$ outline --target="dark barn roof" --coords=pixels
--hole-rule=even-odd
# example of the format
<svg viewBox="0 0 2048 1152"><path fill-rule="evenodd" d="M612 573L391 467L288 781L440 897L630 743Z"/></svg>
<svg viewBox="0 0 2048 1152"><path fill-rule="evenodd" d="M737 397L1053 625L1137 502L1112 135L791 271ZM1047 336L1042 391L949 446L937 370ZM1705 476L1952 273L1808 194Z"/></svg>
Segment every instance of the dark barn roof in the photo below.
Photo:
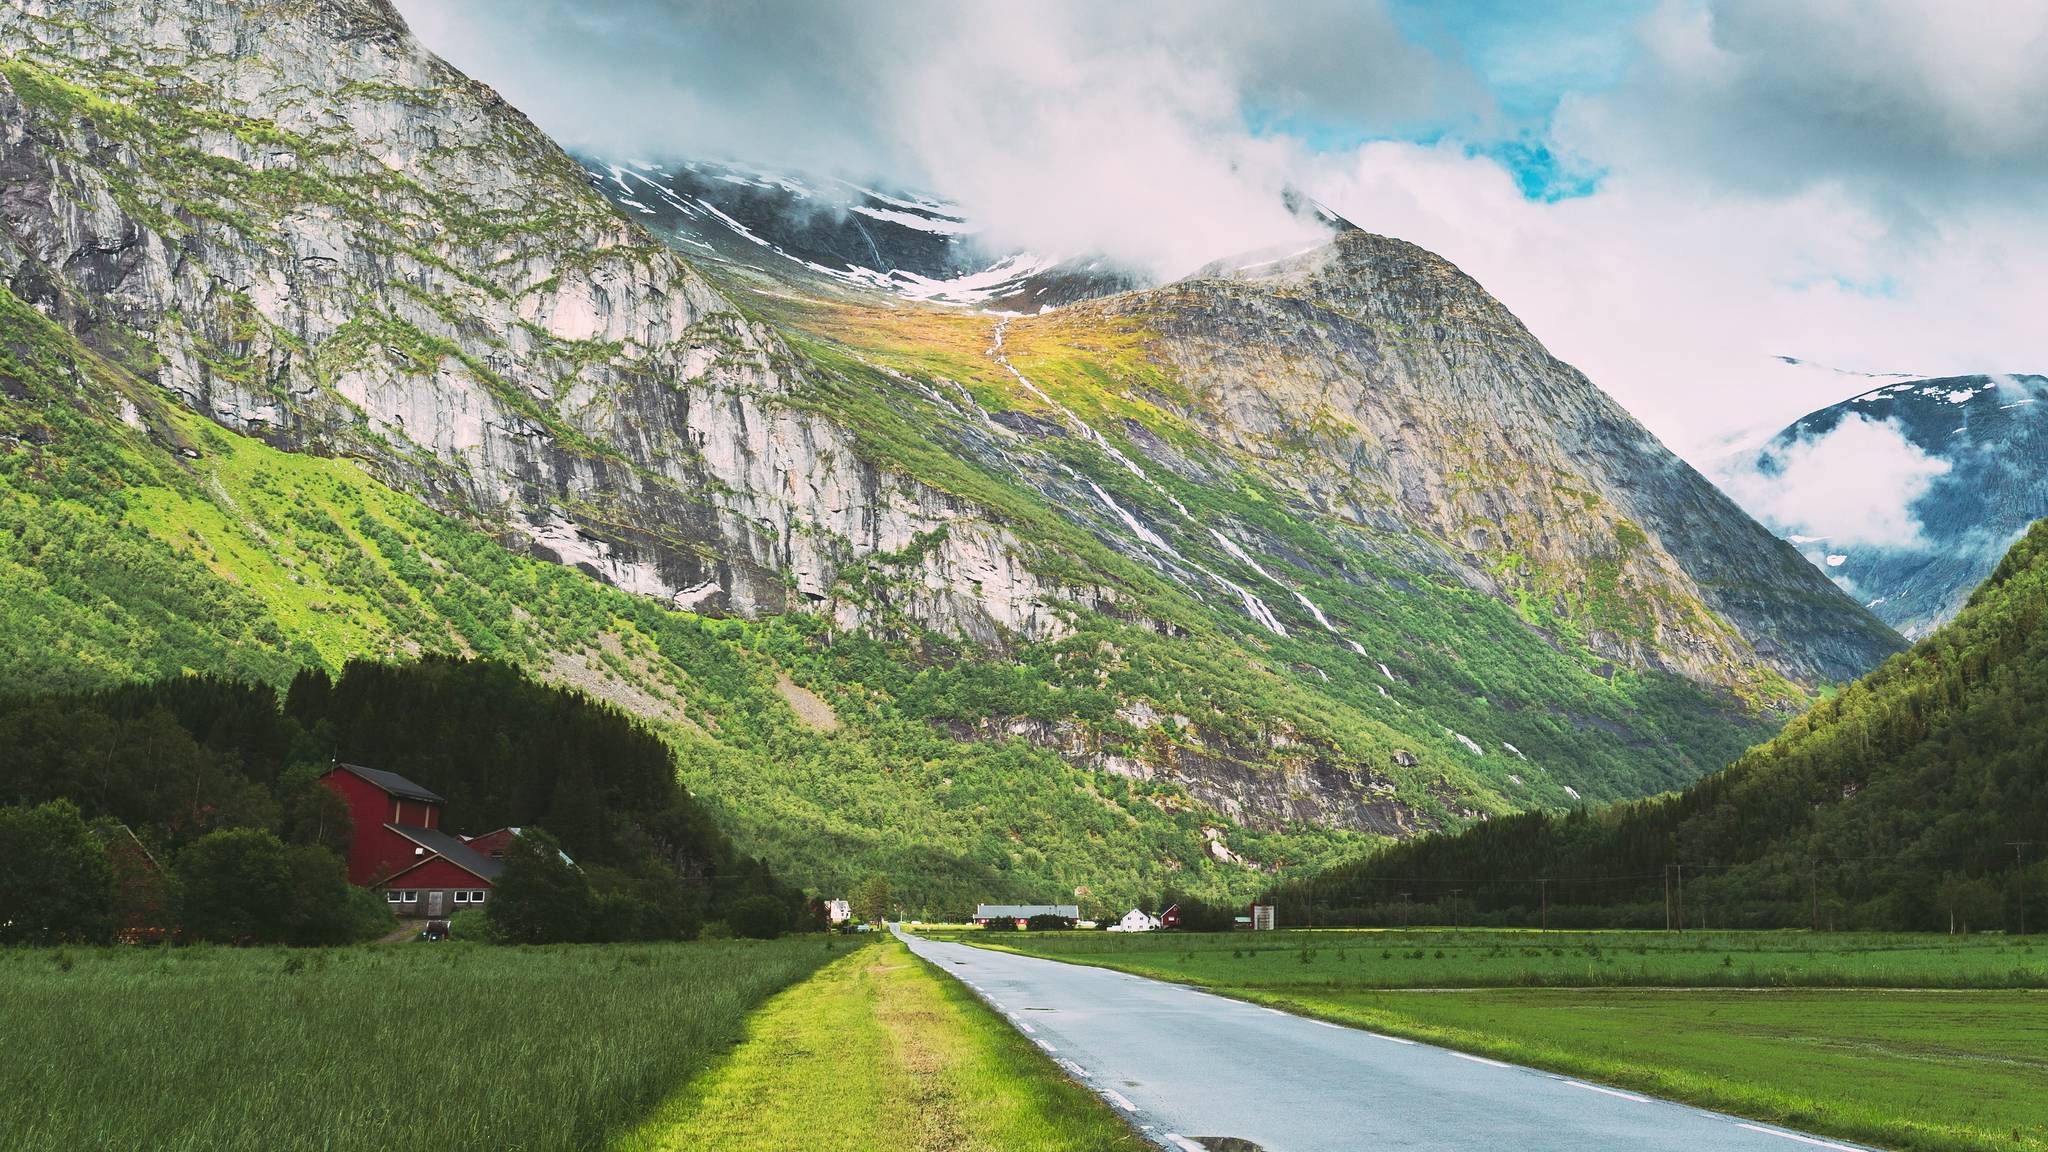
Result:
<svg viewBox="0 0 2048 1152"><path fill-rule="evenodd" d="M398 774L347 763L338 763L335 768L352 773L395 796L431 803L445 803L442 797Z"/></svg>
<svg viewBox="0 0 2048 1152"><path fill-rule="evenodd" d="M411 840L428 851L485 880L494 882L503 870L503 861L492 859L475 851L459 838L437 829L410 826L386 825L390 829Z"/></svg>

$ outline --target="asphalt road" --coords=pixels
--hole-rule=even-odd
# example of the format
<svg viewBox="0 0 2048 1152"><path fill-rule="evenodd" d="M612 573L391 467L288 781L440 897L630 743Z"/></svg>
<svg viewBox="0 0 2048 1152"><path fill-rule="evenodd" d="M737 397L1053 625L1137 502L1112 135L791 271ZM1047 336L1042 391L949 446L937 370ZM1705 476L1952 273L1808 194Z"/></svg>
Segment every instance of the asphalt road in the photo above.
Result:
<svg viewBox="0 0 2048 1152"><path fill-rule="evenodd" d="M1477 1149L1489 1152L1584 1152L1595 1149L1772 1152L1857 1147L1530 1069L1330 1024L1115 971L990 951L904 935L912 950L961 980L1164 1148L1198 1152L1200 1138L1238 1137L1270 1152L1357 1152L1364 1149Z"/></svg>

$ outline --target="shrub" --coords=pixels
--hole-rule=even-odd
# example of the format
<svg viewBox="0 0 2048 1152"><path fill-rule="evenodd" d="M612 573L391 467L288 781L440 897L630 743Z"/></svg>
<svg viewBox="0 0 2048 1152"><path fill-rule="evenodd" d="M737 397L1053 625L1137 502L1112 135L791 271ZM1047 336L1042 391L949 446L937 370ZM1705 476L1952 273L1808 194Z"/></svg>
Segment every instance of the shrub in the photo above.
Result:
<svg viewBox="0 0 2048 1152"><path fill-rule="evenodd" d="M1038 914L1028 918L1026 927L1032 931L1063 930L1071 930L1074 926L1073 919L1053 914Z"/></svg>
<svg viewBox="0 0 2048 1152"><path fill-rule="evenodd" d="M64 799L34 807L0 808L0 942L42 944L69 942L104 942L113 931L114 875L105 847L88 829L75 806Z"/></svg>
<svg viewBox="0 0 2048 1152"><path fill-rule="evenodd" d="M778 937L788 928L788 912L783 903L770 896L757 895L743 898L734 902L728 913L728 922L735 935L755 939L773 939Z"/></svg>
<svg viewBox="0 0 2048 1152"><path fill-rule="evenodd" d="M528 827L512 840L505 853L504 867L486 910L497 938L510 943L547 943L581 941L590 936L594 898L584 874L563 856L555 840L541 829Z"/></svg>
<svg viewBox="0 0 2048 1152"><path fill-rule="evenodd" d="M983 925L983 929L989 931L1015 931L1017 927L1014 919L1009 917L997 917L989 920Z"/></svg>
<svg viewBox="0 0 2048 1152"><path fill-rule="evenodd" d="M240 828L215 831L188 845L178 857L177 872L184 891L184 931L189 938L227 943L263 942L278 935L278 919L294 893L294 875L283 844L267 830Z"/></svg>

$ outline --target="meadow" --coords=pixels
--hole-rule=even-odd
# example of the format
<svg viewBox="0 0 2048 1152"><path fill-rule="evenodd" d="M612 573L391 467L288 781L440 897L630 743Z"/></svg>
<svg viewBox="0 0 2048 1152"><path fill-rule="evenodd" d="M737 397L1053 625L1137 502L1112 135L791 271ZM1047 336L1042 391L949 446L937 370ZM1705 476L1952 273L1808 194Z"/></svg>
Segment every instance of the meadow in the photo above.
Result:
<svg viewBox="0 0 2048 1152"><path fill-rule="evenodd" d="M1909 934L1768 932L1536 931L1473 929L1359 930L1337 929L1228 934L1023 933L991 941L975 930L947 934L950 938L1059 959L1105 965L1165 980L1241 989L1569 987L1894 988L2048 988L2048 941L1998 935L1956 936Z"/></svg>
<svg viewBox="0 0 2048 1152"><path fill-rule="evenodd" d="M544 1150L595 1147L632 1124L731 1047L752 1007L861 943L809 935L780 940L511 948L450 943L315 950L189 948L0 951L0 1146L15 1152L118 1148L353 1152L402 1148Z"/></svg>
<svg viewBox="0 0 2048 1152"><path fill-rule="evenodd" d="M1431 929L1410 931L1310 930L1212 935L1071 933L941 933L953 939L1186 983L1293 1012L1567 1074L1817 1133L1915 1152L2048 1152L2048 945L2024 938L1889 934L1566 932Z"/></svg>
<svg viewBox="0 0 2048 1152"><path fill-rule="evenodd" d="M796 1147L818 1152L892 1152L905 1147L954 1152L1133 1152L1148 1147L1104 1102L1064 1075L1019 1033L950 977L939 973L892 938L841 959L771 1000L748 1021L745 1040L718 1067L689 1085L613 1146L614 1152L775 1152Z"/></svg>

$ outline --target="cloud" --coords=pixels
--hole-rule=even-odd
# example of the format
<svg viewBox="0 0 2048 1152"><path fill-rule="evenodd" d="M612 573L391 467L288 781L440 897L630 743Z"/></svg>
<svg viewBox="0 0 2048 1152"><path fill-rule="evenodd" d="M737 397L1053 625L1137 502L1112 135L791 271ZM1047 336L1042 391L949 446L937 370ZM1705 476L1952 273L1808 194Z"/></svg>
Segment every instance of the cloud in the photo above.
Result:
<svg viewBox="0 0 2048 1152"><path fill-rule="evenodd" d="M994 242L1057 255L1105 254L1163 279L1223 255L1306 237L1305 227L1282 207L1280 193L1300 165L1305 145L1287 133L1255 133L1249 120L1386 132L1482 125L1492 113L1486 91L1464 67L1406 41L1382 4L1316 0L1233 5L1214 0L1107 5L1065 0L1023 6L914 0L881 5L848 0L777 0L738 6L698 0L611 0L601 6L550 0L401 0L400 8L426 44L496 88L570 148L641 159L724 158L932 190L959 203Z"/></svg>
<svg viewBox="0 0 2048 1152"><path fill-rule="evenodd" d="M2048 9L2035 1L1671 0L1645 9L1628 0L1468 14L1410 0L1095 4L1066 0L1023 6L937 0L766 0L745 6L702 0L397 0L427 44L491 84L569 146L627 158L712 157L897 183L956 199L997 244L1059 255L1096 252L1164 278L1229 254L1297 241L1302 224L1279 209L1278 189L1298 185L1365 227L1415 241L1454 260L1682 455L1702 466L1860 388L1819 374L1789 377L1772 358L1783 354L1864 372L2038 372L2048 365L2048 217L2035 194L2048 174L2048 69L2037 68ZM1529 156L1572 176L1556 202L1530 198Z"/></svg>
<svg viewBox="0 0 2048 1152"><path fill-rule="evenodd" d="M1726 468L1719 478L1724 489L1757 518L1791 537L1822 564L1852 548L1919 549L1927 544L1912 507L1951 466L1948 461L1930 456L1908 440L1895 420L1875 421L1854 413L1821 436L1796 440L1783 448L1774 447L1748 465Z"/></svg>
<svg viewBox="0 0 2048 1152"><path fill-rule="evenodd" d="M2048 70L2039 66L2048 45L2048 8L2034 0L1802 0L1712 0L1705 2L1666 1L1638 29L1640 53L1617 90L1591 98L1565 100L1556 133L1566 146L1586 149L1622 166L1685 171L1723 186L1770 194L1791 193L1825 180L1847 183L1911 223L1963 200L2032 198L2048 172Z"/></svg>

